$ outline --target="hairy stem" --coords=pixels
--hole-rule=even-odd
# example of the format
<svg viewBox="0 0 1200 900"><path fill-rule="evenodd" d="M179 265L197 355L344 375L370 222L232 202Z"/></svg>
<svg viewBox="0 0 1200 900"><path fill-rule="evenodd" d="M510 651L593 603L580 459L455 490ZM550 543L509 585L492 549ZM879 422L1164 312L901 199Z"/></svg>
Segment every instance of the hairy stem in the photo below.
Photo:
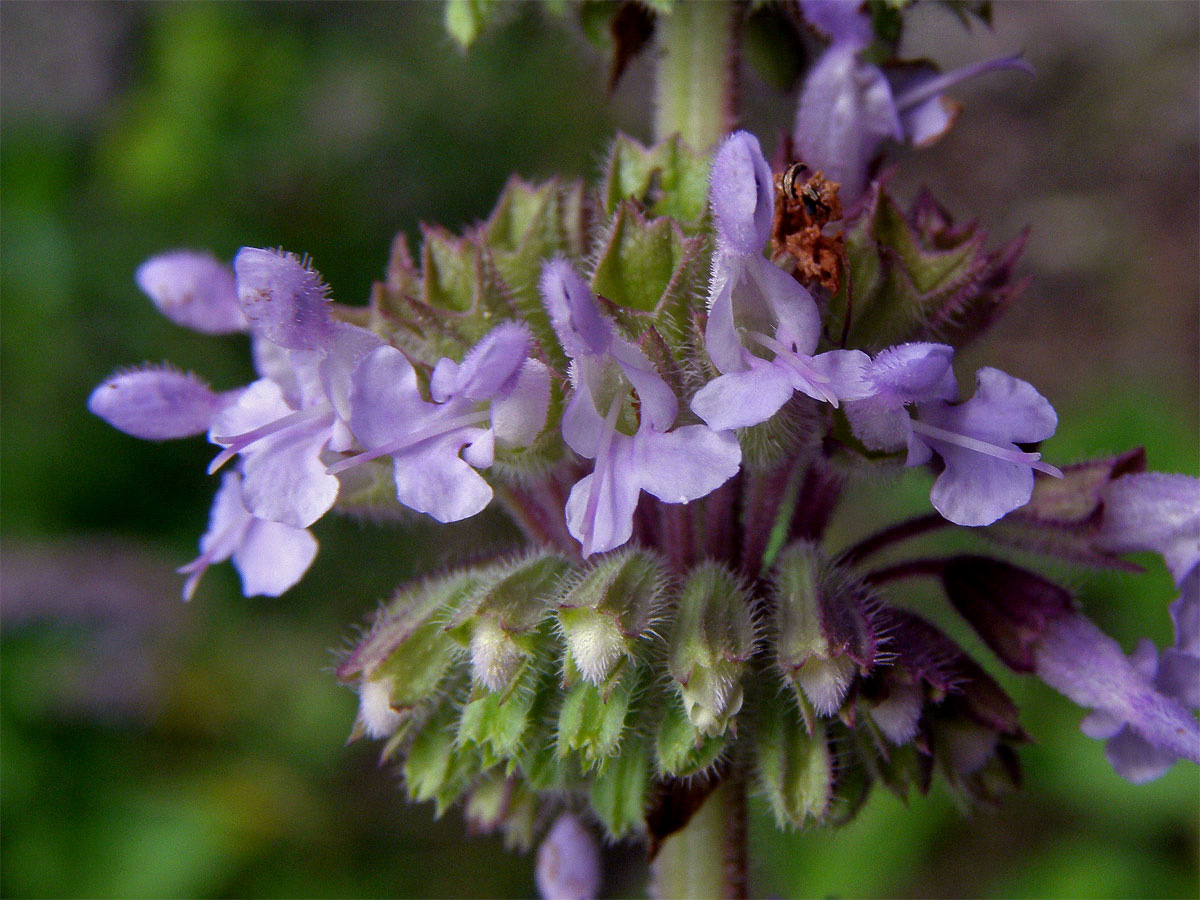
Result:
<svg viewBox="0 0 1200 900"><path fill-rule="evenodd" d="M735 4L718 0L677 3L670 15L658 17L659 57L656 88L655 137L661 139L677 132L695 149L705 151L717 143L736 121L737 25L740 12Z"/></svg>
<svg viewBox="0 0 1200 900"><path fill-rule="evenodd" d="M848 565L857 563L890 545L952 524L940 514L935 512L897 523L871 535L849 548L841 554L840 561Z"/></svg>

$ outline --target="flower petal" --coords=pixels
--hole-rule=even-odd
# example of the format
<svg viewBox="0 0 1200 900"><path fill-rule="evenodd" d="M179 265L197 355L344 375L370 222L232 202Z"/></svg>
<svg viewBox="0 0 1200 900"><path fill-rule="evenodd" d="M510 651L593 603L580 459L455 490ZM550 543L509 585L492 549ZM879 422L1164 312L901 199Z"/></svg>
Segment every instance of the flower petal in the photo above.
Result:
<svg viewBox="0 0 1200 900"><path fill-rule="evenodd" d="M738 131L726 138L715 153L711 172L710 195L719 244L726 250L737 255L760 254L770 235L774 206L774 190L772 174L756 137L747 131Z"/></svg>
<svg viewBox="0 0 1200 900"><path fill-rule="evenodd" d="M770 419L792 397L793 389L789 370L757 358L752 358L750 368L746 371L721 375L704 386L695 394L691 402L691 409L712 428L719 431L752 426Z"/></svg>
<svg viewBox="0 0 1200 900"><path fill-rule="evenodd" d="M162 313L174 322L204 333L217 334L245 331L249 326L238 304L237 289L232 269L210 254L186 250L177 250L154 256L137 268L135 279L141 290L149 296Z"/></svg>
<svg viewBox="0 0 1200 900"><path fill-rule="evenodd" d="M644 428L633 437L634 446L633 469L642 489L668 503L685 503L707 495L736 474L741 464L741 451L736 437L729 431L716 431L704 425L692 425L663 434Z"/></svg>
<svg viewBox="0 0 1200 900"><path fill-rule="evenodd" d="M552 325L567 356L574 358L586 354L598 354L606 352L612 337L612 326L600 313L591 290L585 281L565 259L556 259L544 264L539 285L544 305L550 317Z"/></svg>
<svg viewBox="0 0 1200 900"><path fill-rule="evenodd" d="M497 442L512 447L528 446L535 440L545 427L551 396L551 382L550 369L540 361L530 358L525 361L512 387L493 401L491 406L492 424Z"/></svg>
<svg viewBox="0 0 1200 900"><path fill-rule="evenodd" d="M334 324L328 310L327 290L318 273L306 265L295 255L281 251L243 247L234 259L239 305L254 331L282 347L295 350L321 348L329 338Z"/></svg>
<svg viewBox="0 0 1200 900"><path fill-rule="evenodd" d="M136 437L149 440L164 440L201 434L207 431L215 414L230 403L236 395L217 395L200 379L167 366L157 367L149 366L114 374L94 390L87 401L89 410L119 430Z"/></svg>
<svg viewBox="0 0 1200 900"><path fill-rule="evenodd" d="M858 59L859 46L853 43L838 43L831 46L809 72L800 98L793 137L800 156L812 169L820 171L830 180L840 183L840 195L844 204L857 200L865 192L871 163L885 139L902 140L903 132L890 85L881 70Z"/></svg>
<svg viewBox="0 0 1200 900"><path fill-rule="evenodd" d="M1027 503L1032 495L1034 480L1033 470L1028 466L991 457L974 451L922 437L920 441L930 444L945 463L945 469L936 479L931 492L931 500L935 509L951 522L966 526L981 526L990 524L1013 510Z"/></svg>
<svg viewBox="0 0 1200 900"><path fill-rule="evenodd" d="M617 434L612 439L612 446L604 461L598 461L594 472L584 477L572 487L566 506L566 516L569 533L581 543L584 557L614 549L628 541L632 535L632 524L640 492L639 480L633 465L633 437Z"/></svg>
<svg viewBox="0 0 1200 900"><path fill-rule="evenodd" d="M318 543L308 530L255 518L249 527L241 544L233 554L233 562L241 577L244 597L263 595L277 598L297 583L309 568L317 553Z"/></svg>
<svg viewBox="0 0 1200 900"><path fill-rule="evenodd" d="M1200 479L1181 474L1161 473L1135 473L1115 480L1103 491L1104 504L1100 543L1106 549L1118 552L1153 550L1164 557L1177 585L1200 564Z"/></svg>
<svg viewBox="0 0 1200 900"><path fill-rule="evenodd" d="M477 429L460 429L436 440L425 442L410 450L396 454L394 475L398 501L419 512L427 513L440 522L447 523L471 517L484 509L492 501L493 489L459 454L463 446L479 433Z"/></svg>

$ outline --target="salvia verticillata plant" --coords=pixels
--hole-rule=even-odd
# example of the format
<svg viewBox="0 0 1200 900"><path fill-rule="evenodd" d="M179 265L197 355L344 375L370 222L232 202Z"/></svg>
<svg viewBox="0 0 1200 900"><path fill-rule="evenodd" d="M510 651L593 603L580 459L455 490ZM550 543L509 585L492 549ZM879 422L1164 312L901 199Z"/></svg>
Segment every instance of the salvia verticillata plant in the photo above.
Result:
<svg viewBox="0 0 1200 900"><path fill-rule="evenodd" d="M537 852L537 884L546 897L595 897L602 882L596 836L642 836L657 857L653 890L660 897L745 893L745 793L763 796L780 827L836 826L851 819L877 783L907 796L940 777L967 803L991 800L1017 784L1023 731L1015 704L963 647L903 603L913 579L931 579L1006 666L1038 677L1089 711L1082 727L1134 783L1159 777L1176 759L1200 760L1200 481L1146 471L1142 451L1051 465L1037 448L1056 431L1056 411L1032 384L989 366L960 383L954 359L1021 291L1013 272L1024 236L993 250L980 226L959 224L927 193L905 207L877 166L889 142L930 143L951 125L958 106L943 93L970 75L1030 66L1013 56L946 73L895 59L906 3L693 4L659 1L610 8L616 72L653 30L659 56L656 144L616 137L598 182L511 180L489 218L460 236L429 226L415 257L401 237L366 308L339 306L308 260L282 250L242 248L229 265L205 253L175 250L145 262L136 282L172 321L210 334L250 331L259 380L225 392L165 365L117 372L93 392L89 408L125 433L152 440L207 434L221 481L197 558L181 568L188 599L208 566L231 558L247 595L279 596L304 576L318 549L309 527L329 511L378 517L410 510L450 523L502 505L525 536L510 552L435 572L395 590L337 670L361 699L354 732L380 741L412 800L462 808L469 822ZM1085 566L1127 567L1122 552L1161 552L1177 584L1175 645L1161 650L1145 640L1131 658L1085 616L1067 589L1005 557L1005 547ZM769 14L821 47L801 87L795 122L771 165L755 135L733 129L740 18ZM873 477L881 490L907 466L935 472L928 514L894 524L853 546L831 545L825 534L848 482ZM904 541L941 528L977 536L978 552L934 558L901 555ZM502 7L474 0L450 0L446 23L464 46ZM984 4L956 3L960 16L986 16Z"/></svg>

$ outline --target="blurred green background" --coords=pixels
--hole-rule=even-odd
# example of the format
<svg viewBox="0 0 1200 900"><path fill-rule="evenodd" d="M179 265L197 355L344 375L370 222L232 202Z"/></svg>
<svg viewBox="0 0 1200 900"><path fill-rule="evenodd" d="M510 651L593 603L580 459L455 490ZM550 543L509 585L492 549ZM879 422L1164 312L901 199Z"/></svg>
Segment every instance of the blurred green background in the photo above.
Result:
<svg viewBox="0 0 1200 900"><path fill-rule="evenodd" d="M193 557L214 488L202 471L212 451L199 440L153 445L126 437L86 414L87 393L117 366L169 359L227 389L252 377L245 339L194 335L161 319L131 281L138 262L161 249L198 246L229 259L242 244L309 252L340 300L360 303L384 267L392 235L426 220L457 228L485 216L508 174L594 176L616 128L648 139L648 63L637 62L611 101L604 98L605 64L575 28L520 5L465 58L441 32L441 6L425 3L185 4L4 2L0 7L3 135L0 144L3 448L0 464L3 612L0 664L0 894L13 897L336 896L528 896L533 890L530 859L506 854L494 838L464 838L461 817L403 804L395 773L375 765L377 746L345 745L356 701L331 675L335 652L396 582L437 565L445 540L490 540L499 523L486 517L452 528L321 521L321 554L305 581L281 600L241 598L230 566L211 571L192 605L181 605L174 568ZM899 154L898 193L911 197L924 182L957 214L982 217L997 242L1034 225L1022 270L1034 280L1019 306L965 361L960 374L985 361L1035 383L1059 408L1061 427L1045 452L1056 463L1145 443L1152 468L1197 474L1198 6L1186 3L999 3L995 30L967 33L940 9L917 9L907 47L948 65L1023 48L1039 76L991 75L954 92L968 104L956 131L932 150ZM964 816L941 788L906 805L879 792L856 822L838 832L782 835L755 819L754 892L764 896L1196 897L1198 771L1180 764L1156 784L1134 788L1110 772L1101 745L1078 733L1079 710L1043 686L1005 675L983 649L979 656L1016 696L1035 744L1023 750L1027 788L994 811ZM1051 570L1079 591L1090 614L1131 648L1139 634L1169 641L1170 578L1150 556L1144 578ZM748 77L745 120L769 145L791 117L788 102ZM636 848L613 850L606 891L638 894L644 875ZM881 518L927 503L927 484L914 472ZM865 495L836 526L848 539L872 526L854 514Z"/></svg>

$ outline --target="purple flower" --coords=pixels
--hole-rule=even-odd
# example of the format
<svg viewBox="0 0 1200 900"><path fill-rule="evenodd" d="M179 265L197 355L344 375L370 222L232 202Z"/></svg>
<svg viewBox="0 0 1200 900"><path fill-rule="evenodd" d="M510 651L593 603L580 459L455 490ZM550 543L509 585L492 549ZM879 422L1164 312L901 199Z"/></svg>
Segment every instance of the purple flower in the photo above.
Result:
<svg viewBox="0 0 1200 900"><path fill-rule="evenodd" d="M334 504L340 486L336 477L327 473L322 453L349 450L354 442L348 427L351 374L360 361L382 343L372 332L333 320L328 311L326 293L318 275L292 255L243 247L236 259L239 299L254 331L256 360L265 376L247 387L238 400L213 418L209 439L227 448L210 463L210 474L236 455L242 456L243 498L247 509L257 517L305 529L319 518Z"/></svg>
<svg viewBox="0 0 1200 900"><path fill-rule="evenodd" d="M434 369L430 384L431 403L424 399L419 389L415 369L399 350L385 345L367 355L352 376L350 429L367 452L340 461L327 469L332 474L381 456L392 456L398 502L443 522L457 521L478 514L493 499L492 487L475 470L489 467L494 461L497 441L503 446L524 446L533 441L544 427L550 396L549 369L528 356L531 340L525 325L505 322L491 331L469 352L461 364L443 358Z"/></svg>
<svg viewBox="0 0 1200 900"><path fill-rule="evenodd" d="M536 879L539 893L544 900L591 900L598 895L601 882L601 856L595 839L574 814L563 813L555 822L537 852Z"/></svg>
<svg viewBox="0 0 1200 900"><path fill-rule="evenodd" d="M200 540L201 555L178 571L189 576L183 588L184 600L191 599L204 572L211 565L231 558L240 575L245 596L279 596L297 583L312 563L318 548L317 542L307 530L257 518L248 512L243 503L241 476L232 472L225 474L213 504L208 529Z"/></svg>
<svg viewBox="0 0 1200 900"><path fill-rule="evenodd" d="M237 399L239 391L217 394L195 375L183 373L167 365L142 367L114 374L94 390L87 401L89 410L122 432L147 440L165 440L202 434L207 431L215 415Z"/></svg>
<svg viewBox="0 0 1200 900"><path fill-rule="evenodd" d="M136 283L153 301L163 314L176 323L206 333L215 334L246 331L247 323L238 302L234 276L229 266L220 262L210 254L186 250L177 250L154 256L139 266L135 276Z"/></svg>
<svg viewBox="0 0 1200 900"><path fill-rule="evenodd" d="M1156 473L1135 473L1115 480L1105 488L1102 528L1099 540L1104 549L1119 552L1150 550L1162 555L1177 585L1200 563L1200 479L1180 474Z"/></svg>
<svg viewBox="0 0 1200 900"><path fill-rule="evenodd" d="M868 17L859 12L863 4L828 2L804 2L805 15L832 40L829 47L809 73L799 101L793 138L801 159L833 181L839 182L842 203L851 204L865 193L871 164L885 140L909 141L922 146L939 138L954 122L959 106L943 97L941 93L957 83L987 71L1011 68L1033 71L1018 55L978 63L943 75L927 64L903 68L891 81L879 67L862 61L860 55L874 37Z"/></svg>
<svg viewBox="0 0 1200 900"><path fill-rule="evenodd" d="M1142 783L1160 777L1178 757L1200 763L1200 725L1187 709L1200 707L1200 657L1169 649L1158 659L1152 642L1142 640L1131 659L1125 657L1119 645L1083 616L1063 617L1050 625L1035 645L1036 674L1076 703L1096 710L1081 723L1085 734L1098 739L1107 739L1106 753L1115 770L1133 783Z"/></svg>
<svg viewBox="0 0 1200 900"><path fill-rule="evenodd" d="M771 174L756 138L747 132L737 132L726 139L717 152L712 167L711 200L717 231L717 248L714 256L705 341L710 357L722 375L698 391L690 408L714 429L725 430L759 424L776 413L796 391L837 406L840 399L864 398L869 393L861 375L870 359L860 351L837 350L813 356L820 338L820 316L814 301L802 285L763 256L772 221L773 193Z"/></svg>
<svg viewBox="0 0 1200 900"><path fill-rule="evenodd" d="M949 404L957 392L951 364L953 349L945 345L916 343L886 349L874 359L866 375L875 393L869 398L848 403L845 411L855 434L870 450L908 450L907 466L923 465L936 453L945 464L931 491L932 504L946 519L961 525L984 526L1028 502L1033 491L1033 469L1061 478L1060 470L1041 461L1040 454L1023 451L1017 444L1041 441L1053 435L1058 420L1050 404L1029 384L990 367L978 370L976 396L961 404ZM909 414L908 406L915 405L916 417Z"/></svg>
<svg viewBox="0 0 1200 900"><path fill-rule="evenodd" d="M1169 608L1175 624L1176 647L1183 652L1200 657L1200 479L1180 474L1156 473L1136 473L1114 480L1104 491L1103 518L1098 542L1103 549L1119 552L1150 550L1162 555L1181 594Z"/></svg>
<svg viewBox="0 0 1200 900"><path fill-rule="evenodd" d="M700 424L672 429L678 413L678 399L643 353L615 333L612 323L600 315L587 284L564 259L545 264L540 284L542 297L566 354L571 357L570 377L574 391L562 416L563 440L579 455L596 460L594 470L573 486L566 507L568 530L581 543L584 556L615 549L630 540L634 513L642 490L668 503L684 503L705 496L733 476L740 466L741 452L735 436Z"/></svg>

